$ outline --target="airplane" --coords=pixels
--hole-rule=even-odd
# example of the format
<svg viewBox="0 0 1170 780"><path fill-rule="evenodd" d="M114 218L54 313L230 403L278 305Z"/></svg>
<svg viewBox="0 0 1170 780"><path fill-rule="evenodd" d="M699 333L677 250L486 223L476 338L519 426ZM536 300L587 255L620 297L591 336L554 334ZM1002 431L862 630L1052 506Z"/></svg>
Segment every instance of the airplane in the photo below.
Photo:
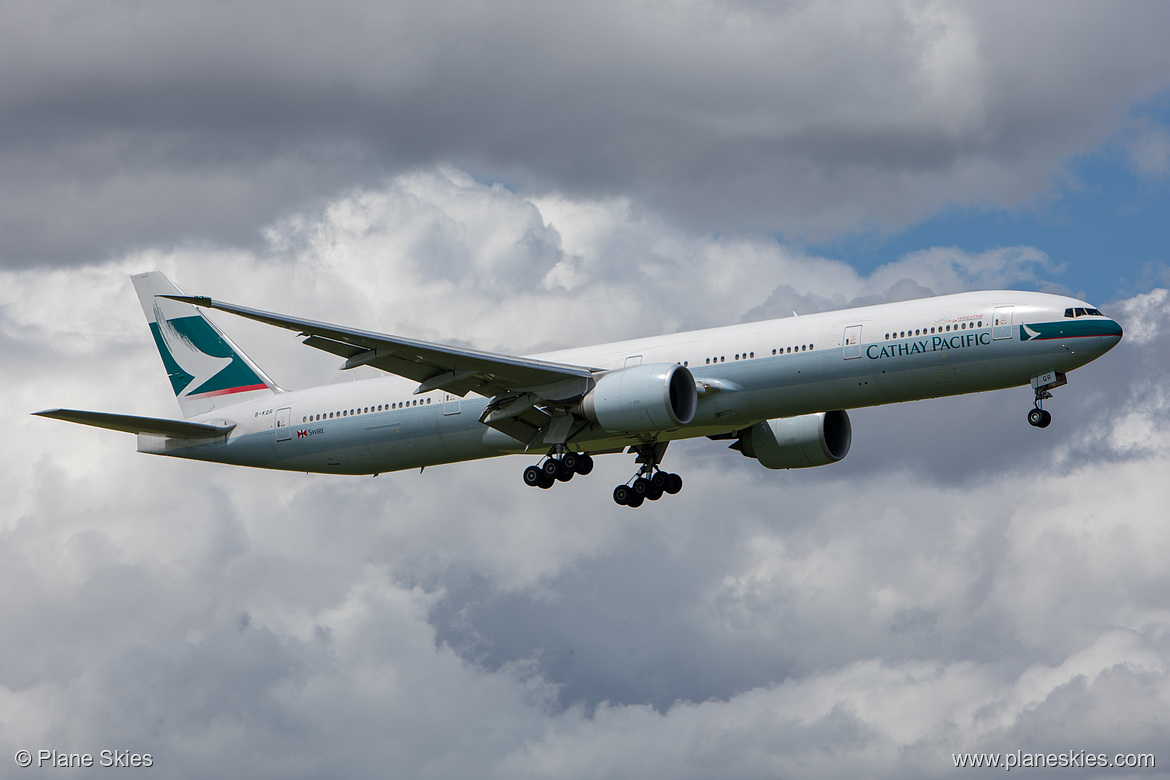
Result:
<svg viewBox="0 0 1170 780"><path fill-rule="evenodd" d="M1051 294L1005 290L961 293L650 337L522 357L449 346L292 317L183 293L158 271L131 276L184 420L63 409L47 409L35 415L137 434L138 452L253 467L333 474L375 474L526 452L540 459L522 471L525 484L545 489L593 470L593 456L624 452L636 455L634 476L613 490L614 502L632 508L680 491L683 478L660 468L671 441L700 437L731 442L729 447L771 469L805 468L840 462L853 442L848 409L1030 385L1035 397L1027 422L1044 429L1053 419L1042 403L1067 382L1067 373L1100 357L1122 340L1122 326L1082 300ZM297 332L306 345L343 358L342 370L369 365L390 375L293 391L282 389L203 313L209 308Z"/></svg>

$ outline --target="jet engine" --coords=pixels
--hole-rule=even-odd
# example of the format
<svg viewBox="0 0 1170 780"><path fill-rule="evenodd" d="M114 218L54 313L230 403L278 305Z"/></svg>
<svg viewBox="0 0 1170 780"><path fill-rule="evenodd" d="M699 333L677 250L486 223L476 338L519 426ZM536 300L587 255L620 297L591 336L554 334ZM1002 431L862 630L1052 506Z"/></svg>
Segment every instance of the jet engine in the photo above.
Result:
<svg viewBox="0 0 1170 780"><path fill-rule="evenodd" d="M608 431L623 433L645 433L673 429L690 423L696 413L698 396L694 379L688 369L680 364L644 364L611 371L600 376L594 388L582 399L579 410L585 417Z"/></svg>
<svg viewBox="0 0 1170 780"><path fill-rule="evenodd" d="M765 467L771 469L784 469L820 466L839 461L847 455L851 444L851 425L846 411L838 410L794 417L763 421L741 432L738 441L731 447L741 451L745 456L755 458Z"/></svg>

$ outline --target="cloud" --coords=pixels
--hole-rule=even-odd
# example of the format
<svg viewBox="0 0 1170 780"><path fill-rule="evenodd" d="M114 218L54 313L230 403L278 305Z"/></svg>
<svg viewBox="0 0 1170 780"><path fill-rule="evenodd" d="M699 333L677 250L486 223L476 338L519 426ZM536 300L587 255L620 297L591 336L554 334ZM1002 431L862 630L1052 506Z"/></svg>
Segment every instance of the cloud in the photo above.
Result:
<svg viewBox="0 0 1170 780"><path fill-rule="evenodd" d="M93 9L53 4L8 3L0 44L0 68L14 76L0 87L0 105L7 119L0 136L0 260L10 268L39 263L79 265L177 241L260 248L255 228L296 209L437 165L452 165L534 197L567 195L578 202L625 198L676 223L715 233L763 231L813 238L903 227L957 205L998 209L1027 204L1055 186L1069 160L1101 144L1124 125L1128 110L1168 86L1170 61L1162 41L1167 15L1161 4L1134 4L1124 15L1090 5L1070 14L1062 3L810 3L694 2L497 4L486 14L452 2L403 2L383 9L356 2L283 4L277 14L266 4L144 6L120 2Z"/></svg>
<svg viewBox="0 0 1170 780"><path fill-rule="evenodd" d="M271 473L136 455L131 438L30 417L24 412L59 405L173 416L173 402L126 275L159 266L191 293L387 331L516 352L771 316L925 292L1059 282L1060 266L1029 246L974 253L942 247L908 255L869 274L765 240L690 234L620 198L524 197L449 168L405 175L270 222L263 248L155 247L76 271L12 270L0 274L0 365L3 405L13 413L0 467L8 511L0 515L0 748L150 751L160 777L220 776L225 766L259 778L398 772L412 776L931 777L953 769L952 752L1168 752L1166 560L1167 359L1170 309L1164 289L1101 305L1127 327L1123 344L1056 392L1053 427L1041 432L1024 424L1028 389L856 411L854 452L840 465L805 471L770 473L716 441L672 444L667 459L686 481L683 493L633 512L613 505L608 492L632 470L629 456L600 457L594 474L544 492L522 486L520 457L363 478ZM219 323L286 386L349 378L284 332L219 316Z"/></svg>
<svg viewBox="0 0 1170 780"><path fill-rule="evenodd" d="M1165 178L1170 171L1170 133L1163 127L1157 126L1151 127L1147 126L1138 132L1128 145L1132 165L1141 176L1155 180Z"/></svg>

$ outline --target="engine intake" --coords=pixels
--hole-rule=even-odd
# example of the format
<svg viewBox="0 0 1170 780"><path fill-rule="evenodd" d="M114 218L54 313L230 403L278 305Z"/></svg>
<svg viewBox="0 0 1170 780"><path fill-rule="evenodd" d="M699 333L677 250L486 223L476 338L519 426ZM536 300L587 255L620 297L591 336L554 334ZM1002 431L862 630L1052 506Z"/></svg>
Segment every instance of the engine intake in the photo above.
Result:
<svg viewBox="0 0 1170 780"><path fill-rule="evenodd" d="M839 461L847 455L851 444L851 425L846 411L837 410L788 418L763 421L741 432L739 440L732 447L741 450L745 456L753 457L768 469L784 469L820 466Z"/></svg>
<svg viewBox="0 0 1170 780"><path fill-rule="evenodd" d="M691 423L697 410L698 396L693 376L686 367L679 364L644 364L611 371L600 376L594 388L581 400L580 411L585 417L608 431L623 433L642 433L673 429Z"/></svg>

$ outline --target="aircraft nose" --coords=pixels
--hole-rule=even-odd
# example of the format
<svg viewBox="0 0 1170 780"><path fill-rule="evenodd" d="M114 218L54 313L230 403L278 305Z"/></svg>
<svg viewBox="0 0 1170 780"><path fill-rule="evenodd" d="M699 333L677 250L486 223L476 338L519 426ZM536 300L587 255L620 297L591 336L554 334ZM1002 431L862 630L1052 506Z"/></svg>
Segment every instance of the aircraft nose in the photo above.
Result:
<svg viewBox="0 0 1170 780"><path fill-rule="evenodd" d="M1103 322L1100 337L1101 344L1104 350L1110 350L1119 343L1123 336L1123 330L1119 323L1110 319Z"/></svg>

